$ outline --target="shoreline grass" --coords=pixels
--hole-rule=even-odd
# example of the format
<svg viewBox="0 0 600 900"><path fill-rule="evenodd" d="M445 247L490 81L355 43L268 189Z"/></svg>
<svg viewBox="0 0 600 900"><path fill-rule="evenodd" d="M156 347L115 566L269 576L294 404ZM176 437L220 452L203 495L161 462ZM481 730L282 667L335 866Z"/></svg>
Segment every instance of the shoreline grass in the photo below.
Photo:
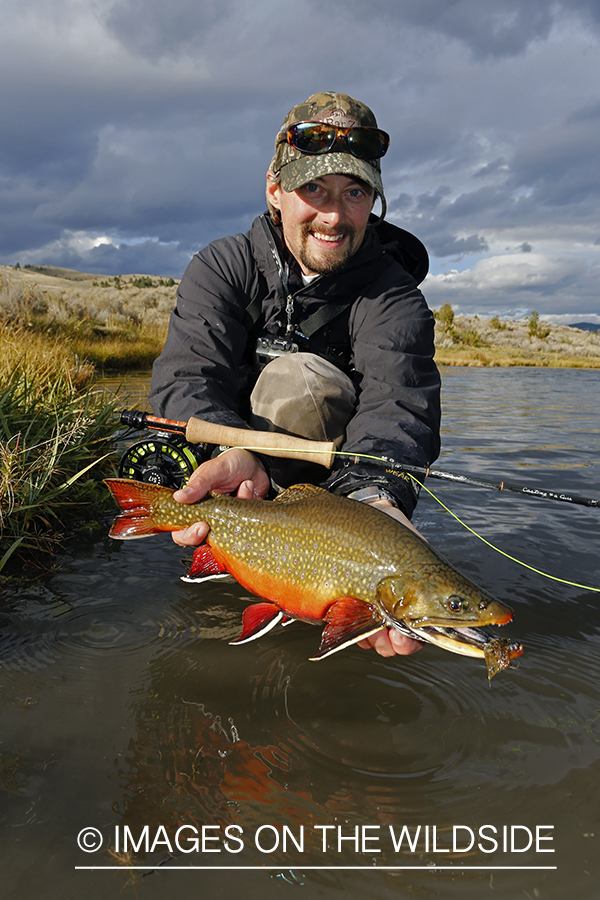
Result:
<svg viewBox="0 0 600 900"><path fill-rule="evenodd" d="M567 368L600 369L600 356L580 356L573 354L565 356L550 352L541 352L531 353L514 351L509 353L493 348L482 350L456 347L452 348L436 349L435 360L437 364L442 366L495 367L509 368L514 367Z"/></svg>
<svg viewBox="0 0 600 900"><path fill-rule="evenodd" d="M0 573L14 575L36 568L46 569L51 563L53 553L63 545L66 536L83 527L90 528L110 505L101 478L114 468L113 450L117 428L115 413L118 400L93 386L94 367L76 357L60 338L31 333L21 326L3 322L0 342Z"/></svg>

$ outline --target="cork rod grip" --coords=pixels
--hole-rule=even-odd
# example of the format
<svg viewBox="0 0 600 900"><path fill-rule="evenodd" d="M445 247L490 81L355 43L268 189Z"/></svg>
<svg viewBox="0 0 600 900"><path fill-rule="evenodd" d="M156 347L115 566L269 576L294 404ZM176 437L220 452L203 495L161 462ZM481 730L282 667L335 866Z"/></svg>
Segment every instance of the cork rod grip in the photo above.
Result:
<svg viewBox="0 0 600 900"><path fill-rule="evenodd" d="M195 418L190 418L187 424L186 439L192 443L205 443L237 447L241 447L274 457L296 459L315 463L330 469L334 461L335 443L318 442L273 432L259 432L214 424Z"/></svg>

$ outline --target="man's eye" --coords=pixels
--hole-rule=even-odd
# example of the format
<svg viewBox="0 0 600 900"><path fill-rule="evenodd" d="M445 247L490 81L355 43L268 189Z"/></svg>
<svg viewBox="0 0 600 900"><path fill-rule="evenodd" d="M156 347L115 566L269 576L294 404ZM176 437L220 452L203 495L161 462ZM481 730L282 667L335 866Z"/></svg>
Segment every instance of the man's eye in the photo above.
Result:
<svg viewBox="0 0 600 900"><path fill-rule="evenodd" d="M305 189L307 192L314 193L318 192L320 186L315 183L309 183L305 185Z"/></svg>

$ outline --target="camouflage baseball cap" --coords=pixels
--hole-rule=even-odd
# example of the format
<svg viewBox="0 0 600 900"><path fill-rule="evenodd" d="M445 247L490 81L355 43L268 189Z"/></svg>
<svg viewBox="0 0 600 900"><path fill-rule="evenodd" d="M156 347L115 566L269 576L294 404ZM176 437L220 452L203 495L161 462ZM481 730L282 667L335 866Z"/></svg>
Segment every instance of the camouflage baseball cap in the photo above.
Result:
<svg viewBox="0 0 600 900"><path fill-rule="evenodd" d="M343 174L358 177L371 186L378 193L385 211L385 201L379 160L360 160L348 152L329 152L318 155L305 155L283 140L276 144L275 156L270 166L271 170L281 175L281 185L284 191L291 192L316 178L330 174ZM314 94L305 102L294 107L285 118L280 131L284 131L295 123L309 121L322 122L343 127L377 127L376 117L367 106L346 94L326 91Z"/></svg>

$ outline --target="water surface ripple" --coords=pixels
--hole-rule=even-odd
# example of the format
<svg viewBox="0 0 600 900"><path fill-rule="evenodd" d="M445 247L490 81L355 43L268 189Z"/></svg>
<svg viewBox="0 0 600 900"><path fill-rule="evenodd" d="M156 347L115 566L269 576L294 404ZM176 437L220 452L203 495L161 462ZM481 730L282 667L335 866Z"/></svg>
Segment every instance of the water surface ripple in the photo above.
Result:
<svg viewBox="0 0 600 900"><path fill-rule="evenodd" d="M599 878L600 720L600 596L592 591L549 580L504 558L464 529L429 496L423 495L414 520L428 540L463 572L516 610L503 634L522 641L525 651L517 667L488 681L484 663L428 647L410 658L387 660L353 647L317 664L307 661L318 645L319 629L298 623L238 648L227 644L238 632L247 595L237 584L180 582L186 565L168 536L126 543L100 538L74 546L53 575L25 589L5 589L0 610L0 676L3 704L0 780L4 802L0 824L10 896L113 898L126 884L128 873L76 873L75 865L115 863L108 850L116 826L140 835L144 826L174 835L178 827L238 827L245 838L243 851L190 854L160 846L133 855L156 870L135 883L139 897L166 898L178 890L215 894L242 889L246 898L280 898L302 886L314 897L455 897L477 900L482 896L596 899ZM598 374L584 370L444 370L443 452L437 468L600 498L600 425L597 414ZM600 587L598 547L600 511L430 480L426 485L473 528L510 555L566 581ZM90 857L76 848L77 833L86 825L98 827L106 837L104 850ZM252 838L264 826L263 836L304 834L303 851L291 844L261 851ZM553 853L541 853L517 843L538 826L551 827ZM175 865L276 866L276 871L166 872ZM499 839L495 853L485 841L451 844L455 825L463 837L487 825ZM501 841L516 826L517 844L505 852ZM310 868L365 865L367 873Z"/></svg>

